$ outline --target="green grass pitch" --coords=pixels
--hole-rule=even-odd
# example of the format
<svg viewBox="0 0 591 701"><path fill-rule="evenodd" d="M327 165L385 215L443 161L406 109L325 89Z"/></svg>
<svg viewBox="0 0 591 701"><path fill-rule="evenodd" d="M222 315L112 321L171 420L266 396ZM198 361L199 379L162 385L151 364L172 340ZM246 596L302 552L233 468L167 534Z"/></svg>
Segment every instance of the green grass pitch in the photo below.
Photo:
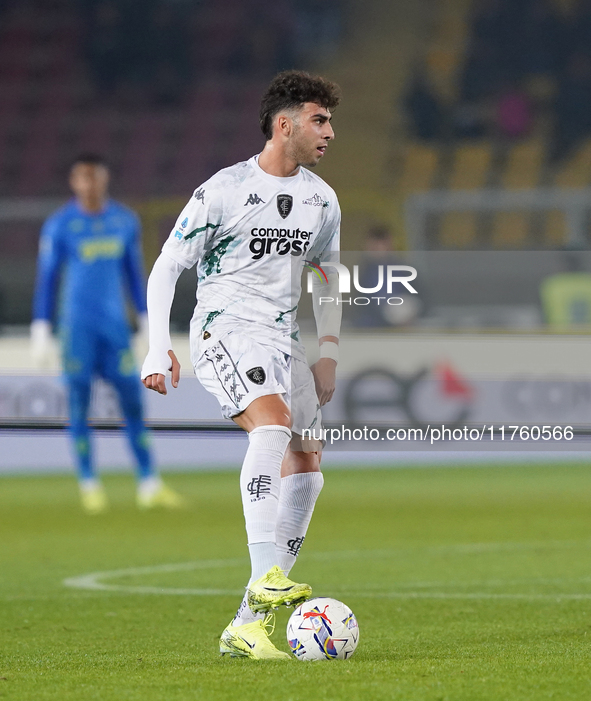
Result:
<svg viewBox="0 0 591 701"><path fill-rule="evenodd" d="M192 507L184 513L139 513L133 506L133 483L130 475L105 478L113 507L108 515L90 518L81 513L72 477L8 477L0 479L0 698L18 701L69 700L132 701L231 700L399 699L403 701L507 701L591 698L591 467L580 465L351 470L330 470L294 578L311 583L316 594L333 596L346 602L359 618L361 638L356 654L347 662L257 662L219 657L216 640L235 610L249 572L236 473L172 474L167 481L189 497ZM64 587L64 580L99 572L103 575L81 580L102 590ZM285 650L286 610L279 614L274 641Z"/></svg>

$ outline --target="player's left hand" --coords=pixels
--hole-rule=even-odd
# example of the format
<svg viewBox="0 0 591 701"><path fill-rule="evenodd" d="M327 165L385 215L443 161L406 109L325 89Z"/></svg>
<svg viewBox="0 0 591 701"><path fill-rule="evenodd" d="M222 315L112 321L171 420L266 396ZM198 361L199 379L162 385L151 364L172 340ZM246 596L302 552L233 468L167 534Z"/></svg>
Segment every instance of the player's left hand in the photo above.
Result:
<svg viewBox="0 0 591 701"><path fill-rule="evenodd" d="M320 405L323 406L330 401L335 391L336 375L336 369L337 363L330 358L320 358L311 368L315 382L315 386Z"/></svg>
<svg viewBox="0 0 591 701"><path fill-rule="evenodd" d="M31 355L34 362L37 367L45 367L48 363L51 351L52 342L51 323L44 319L35 319L31 324L30 330L31 348Z"/></svg>
<svg viewBox="0 0 591 701"><path fill-rule="evenodd" d="M165 374L155 373L146 376L142 381L142 382L146 388L154 390L161 394L165 395L167 394ZM181 366L175 354L172 350L168 350L168 354L171 360L171 364L170 368L171 374L171 383L174 388L177 388L179 383Z"/></svg>

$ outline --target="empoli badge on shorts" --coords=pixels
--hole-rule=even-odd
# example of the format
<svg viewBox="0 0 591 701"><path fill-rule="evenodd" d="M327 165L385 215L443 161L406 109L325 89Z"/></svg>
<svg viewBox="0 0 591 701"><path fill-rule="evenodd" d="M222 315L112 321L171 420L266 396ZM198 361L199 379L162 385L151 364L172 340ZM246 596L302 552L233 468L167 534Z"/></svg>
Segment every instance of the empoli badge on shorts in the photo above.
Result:
<svg viewBox="0 0 591 701"><path fill-rule="evenodd" d="M251 369L246 372L246 375L251 382L258 385L263 385L266 379L266 375L264 369L259 366Z"/></svg>

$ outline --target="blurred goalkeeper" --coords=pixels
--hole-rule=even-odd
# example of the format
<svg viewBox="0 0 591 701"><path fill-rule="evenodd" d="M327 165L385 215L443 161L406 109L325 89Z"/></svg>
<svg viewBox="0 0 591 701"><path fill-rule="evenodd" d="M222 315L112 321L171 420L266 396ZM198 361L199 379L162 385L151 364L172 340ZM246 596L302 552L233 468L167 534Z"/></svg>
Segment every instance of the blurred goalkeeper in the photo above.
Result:
<svg viewBox="0 0 591 701"><path fill-rule="evenodd" d="M59 322L64 372L68 387L70 423L78 474L82 504L87 513L100 513L108 508L107 497L94 468L88 419L92 380L98 376L111 383L117 392L126 425L126 432L137 463L138 484L137 505L141 508L181 506L181 498L163 483L155 470L144 420L139 381L130 344L131 337L126 308L126 290L130 296L138 316L139 333L145 333L147 322L144 275L140 245L140 227L138 218L132 211L108 197L109 171L103 159L93 153L77 157L71 168L69 182L75 197L49 217L42 228L31 333L33 356L41 364L47 356L51 342L51 324L59 282L61 277Z"/></svg>

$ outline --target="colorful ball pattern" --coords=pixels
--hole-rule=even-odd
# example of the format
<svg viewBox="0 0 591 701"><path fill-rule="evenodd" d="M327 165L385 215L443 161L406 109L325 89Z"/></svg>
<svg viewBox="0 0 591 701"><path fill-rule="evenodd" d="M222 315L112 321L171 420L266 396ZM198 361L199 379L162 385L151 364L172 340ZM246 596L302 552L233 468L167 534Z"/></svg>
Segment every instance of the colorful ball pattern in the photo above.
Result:
<svg viewBox="0 0 591 701"><path fill-rule="evenodd" d="M343 603L335 599L324 597L319 597L306 601L297 608L290 617L287 627L287 639L291 650L295 657L301 660L325 660L348 659L355 652L359 639L359 628L356 618L351 610Z"/></svg>

